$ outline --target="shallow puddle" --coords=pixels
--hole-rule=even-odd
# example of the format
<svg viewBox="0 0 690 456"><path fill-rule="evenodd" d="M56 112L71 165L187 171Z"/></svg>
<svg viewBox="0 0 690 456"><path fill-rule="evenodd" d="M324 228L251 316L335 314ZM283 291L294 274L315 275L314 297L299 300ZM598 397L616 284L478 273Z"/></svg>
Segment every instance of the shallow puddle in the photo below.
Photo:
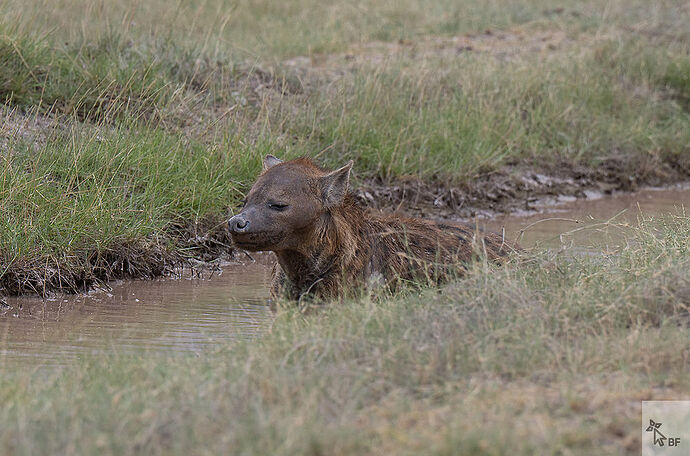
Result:
<svg viewBox="0 0 690 456"><path fill-rule="evenodd" d="M224 266L221 273L202 272L201 277L166 278L150 281L131 281L110 284L110 290L98 290L85 295L60 295L46 300L36 297L8 298L9 308L0 308L0 368L13 368L20 365L35 367L65 364L79 358L98 356L105 353L132 354L144 352L171 352L202 353L225 341L257 337L269 327L272 317L267 302L271 270L270 255L257 255L254 263ZM669 214L679 214L683 207L690 207L690 186L673 189L647 190L636 193L567 202L555 207L544 208L544 212L520 216L502 216L490 221L480 220L479 224L499 232L503 230L510 241L519 238L524 248L539 245L552 248L565 244L595 252L615 248L625 241L625 225L634 226L641 214L653 217Z"/></svg>
<svg viewBox="0 0 690 456"><path fill-rule="evenodd" d="M85 295L59 295L44 301L38 297L8 298L9 309L0 310L0 366L21 364L37 366L63 364L73 359L113 352L124 355L145 351L178 352L201 352L224 341L256 337L265 331L271 320L271 313L266 304L271 270L267 256L262 255L256 263L223 267L222 273L201 272L199 277L165 278L148 281L124 281L110 284L109 290L97 290Z"/></svg>
<svg viewBox="0 0 690 456"><path fill-rule="evenodd" d="M519 244L526 248L537 246L551 248L564 246L586 251L613 251L625 243L633 227L637 226L641 218L656 218L669 215L681 215L686 207L690 212L690 186L685 185L670 189L648 189L637 192L609 196L593 195L588 199L579 199L544 208L539 212L501 216L488 221L480 219L479 224L500 233L504 232L507 239L511 241L519 240Z"/></svg>

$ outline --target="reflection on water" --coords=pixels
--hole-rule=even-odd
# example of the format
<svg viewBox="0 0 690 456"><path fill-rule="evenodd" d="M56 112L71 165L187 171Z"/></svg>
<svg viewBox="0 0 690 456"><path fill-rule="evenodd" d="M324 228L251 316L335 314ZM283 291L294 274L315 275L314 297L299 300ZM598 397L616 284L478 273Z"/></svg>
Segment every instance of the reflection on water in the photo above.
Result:
<svg viewBox="0 0 690 456"><path fill-rule="evenodd" d="M224 341L255 337L267 329L272 317L267 302L271 270L269 255L258 255L255 263L225 267L221 275L206 272L203 279L169 278L150 281L134 281L111 284L112 290L92 292L88 295L60 296L44 301L38 297L8 298L9 309L0 308L0 369L18 365L39 366L62 364L74 359L108 353L130 354L143 351L166 352L201 352ZM504 227L507 239L514 240L523 232L520 243L525 247L537 246L558 247L562 242L590 250L611 248L624 241L619 228L606 228L599 223L617 215L616 222L634 225L640 215L655 216L678 212L683 206L690 207L690 187L673 190L646 190L635 194L574 201L540 214L525 216L506 216L483 222L490 229L500 232Z"/></svg>
<svg viewBox="0 0 690 456"><path fill-rule="evenodd" d="M505 230L506 239L512 240L519 239L519 243L526 248L537 246L554 248L563 245L589 250L613 250L625 242L626 226L632 227L637 226L640 217L655 217L673 214L681 214L684 208L690 209L690 188L686 186L675 189L649 189L634 193L573 201L549 208L542 213L524 216L512 215L497 217L490 221L484 222L487 228L499 232Z"/></svg>
<svg viewBox="0 0 690 456"><path fill-rule="evenodd" d="M198 352L225 340L254 337L264 331L270 323L271 313L267 305L271 268L264 260L245 265L226 267L221 274L204 272L201 279L184 278L180 279L167 278L150 281L130 281L114 283L109 291L95 291L85 295L59 295L44 301L38 297L8 298L9 309L0 310L0 365L27 364L34 365L61 364L71 359L111 352L125 355L142 351L175 351Z"/></svg>

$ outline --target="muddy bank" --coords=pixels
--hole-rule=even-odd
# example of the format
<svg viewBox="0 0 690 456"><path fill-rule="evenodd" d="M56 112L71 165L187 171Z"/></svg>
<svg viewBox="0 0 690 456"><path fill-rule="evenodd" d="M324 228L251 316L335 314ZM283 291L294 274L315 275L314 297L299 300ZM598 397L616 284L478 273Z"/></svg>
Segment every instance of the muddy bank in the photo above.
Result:
<svg viewBox="0 0 690 456"><path fill-rule="evenodd" d="M186 266L194 266L212 270L217 268L217 263L246 256L232 248L229 234L225 228L226 216L209 217L198 223L171 226L161 235L141 240L135 240L99 250L84 249L84 251L62 256L47 256L1 262L0 267L0 295L11 295L36 294L45 296L55 291L74 293L86 292L92 288L113 280L126 279L149 279L177 272Z"/></svg>
<svg viewBox="0 0 690 456"><path fill-rule="evenodd" d="M397 210L416 216L462 220L476 217L489 218L502 214L538 211L560 202L576 199L584 199L617 192L632 192L643 186L667 186L690 179L690 159L660 163L627 163L622 159L607 159L597 169L563 163L556 167L541 169L524 165L510 165L460 186L452 187L415 180L401 180L391 183L376 181L364 183L354 190L363 205L384 210ZM152 278L176 272L188 265L213 270L220 262L246 259L248 254L234 249L225 226L225 215L219 215L195 224L169 226L163 236L130 242L98 251L86 249L81 253L62 257L38 257L27 260L13 261L1 265L0 295L47 294L56 291L79 293L113 280L121 279Z"/></svg>
<svg viewBox="0 0 690 456"><path fill-rule="evenodd" d="M647 162L632 162L623 158L608 158L597 168L563 162L551 167L539 167L522 164L508 165L494 172L483 175L460 186L450 186L425 182L415 179L401 180L391 183L380 181L365 182L356 192L361 204L384 210L399 210L415 216L436 218L467 219L478 217L491 217L499 214L531 212L575 198L583 199L620 192L633 192L644 186L667 186L690 180L690 158L677 159L663 161L651 159Z"/></svg>

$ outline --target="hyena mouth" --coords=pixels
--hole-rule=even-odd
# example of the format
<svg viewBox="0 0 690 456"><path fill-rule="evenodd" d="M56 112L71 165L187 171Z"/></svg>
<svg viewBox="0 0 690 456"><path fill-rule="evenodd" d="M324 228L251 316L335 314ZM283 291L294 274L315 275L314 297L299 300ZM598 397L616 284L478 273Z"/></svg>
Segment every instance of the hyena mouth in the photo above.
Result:
<svg viewBox="0 0 690 456"><path fill-rule="evenodd" d="M232 236L233 242L235 246L244 250L250 250L255 251L269 248L275 244L275 236L270 236L265 233L233 233Z"/></svg>

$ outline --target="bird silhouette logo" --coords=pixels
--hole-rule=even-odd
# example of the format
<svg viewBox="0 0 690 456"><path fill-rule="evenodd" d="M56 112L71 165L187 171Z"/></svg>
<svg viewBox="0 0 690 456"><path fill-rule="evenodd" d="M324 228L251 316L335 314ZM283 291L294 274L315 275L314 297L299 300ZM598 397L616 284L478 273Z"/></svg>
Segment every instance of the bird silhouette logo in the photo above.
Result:
<svg viewBox="0 0 690 456"><path fill-rule="evenodd" d="M646 428L646 432L653 432L654 441L654 445L657 445L661 447L665 446L665 442L667 438L658 430L662 426L662 422L656 422L650 418L650 425Z"/></svg>

